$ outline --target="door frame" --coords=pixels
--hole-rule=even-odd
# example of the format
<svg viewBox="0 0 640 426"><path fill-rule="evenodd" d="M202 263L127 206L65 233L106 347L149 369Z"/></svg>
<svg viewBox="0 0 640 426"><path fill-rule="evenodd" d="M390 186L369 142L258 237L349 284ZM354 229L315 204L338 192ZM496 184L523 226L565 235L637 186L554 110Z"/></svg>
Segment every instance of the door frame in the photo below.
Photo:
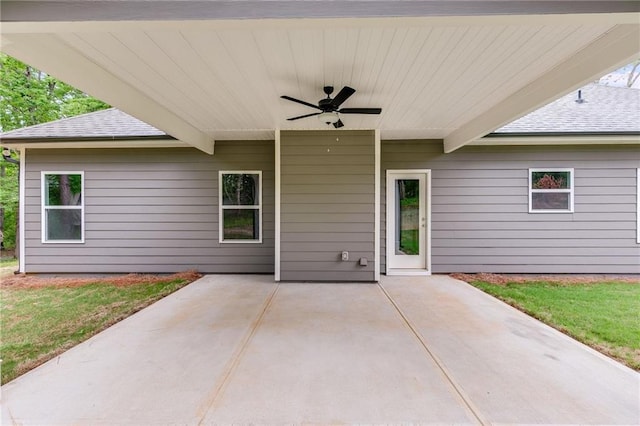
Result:
<svg viewBox="0 0 640 426"><path fill-rule="evenodd" d="M386 170L386 252L386 275L431 275L431 169L393 169L391 170ZM394 245L394 230L395 206L393 201L395 197L393 181L395 175L404 175L406 174L421 174L425 175L425 190L426 194L424 194L426 219L425 224L424 243L425 269L412 269L390 268L389 261L393 253Z"/></svg>

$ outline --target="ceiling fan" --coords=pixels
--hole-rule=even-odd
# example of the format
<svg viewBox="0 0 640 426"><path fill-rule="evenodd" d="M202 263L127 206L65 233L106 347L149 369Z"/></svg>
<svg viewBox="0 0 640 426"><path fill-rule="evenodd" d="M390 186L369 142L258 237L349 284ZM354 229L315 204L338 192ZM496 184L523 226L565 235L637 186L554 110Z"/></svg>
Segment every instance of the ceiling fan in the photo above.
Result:
<svg viewBox="0 0 640 426"><path fill-rule="evenodd" d="M381 108L339 108L341 104L345 102L349 97L355 93L355 89L347 86L344 86L333 99L330 96L334 90L333 86L325 86L323 89L327 97L318 101L317 105L310 103L288 96L281 96L281 98L320 110L319 112L288 118L288 122L312 116L318 116L319 120L329 125L332 124L336 129L344 126L340 118L339 114L381 114Z"/></svg>

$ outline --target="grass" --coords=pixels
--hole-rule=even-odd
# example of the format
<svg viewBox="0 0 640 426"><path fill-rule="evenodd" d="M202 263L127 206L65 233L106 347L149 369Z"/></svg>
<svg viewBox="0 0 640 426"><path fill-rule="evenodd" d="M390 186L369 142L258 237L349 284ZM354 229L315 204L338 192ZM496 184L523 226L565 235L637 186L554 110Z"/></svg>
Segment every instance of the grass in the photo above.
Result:
<svg viewBox="0 0 640 426"><path fill-rule="evenodd" d="M419 254L419 229L413 230L401 230L401 240L400 245L402 252L408 255L414 255Z"/></svg>
<svg viewBox="0 0 640 426"><path fill-rule="evenodd" d="M481 281L470 281L471 284L584 343L622 362L640 372L640 283L615 282L568 283L544 281L514 282L498 285Z"/></svg>
<svg viewBox="0 0 640 426"><path fill-rule="evenodd" d="M164 278L149 282L123 285L104 282L67 286L50 286L42 285L27 287L3 285L0 291L2 315L0 321L2 332L2 341L0 345L0 356L2 360L1 383L5 383L52 358L121 320L189 283L190 279L181 278L168 281Z"/></svg>
<svg viewBox="0 0 640 426"><path fill-rule="evenodd" d="M14 258L3 258L1 259L0 260L0 267L11 267L16 266L16 268L18 264L18 260Z"/></svg>

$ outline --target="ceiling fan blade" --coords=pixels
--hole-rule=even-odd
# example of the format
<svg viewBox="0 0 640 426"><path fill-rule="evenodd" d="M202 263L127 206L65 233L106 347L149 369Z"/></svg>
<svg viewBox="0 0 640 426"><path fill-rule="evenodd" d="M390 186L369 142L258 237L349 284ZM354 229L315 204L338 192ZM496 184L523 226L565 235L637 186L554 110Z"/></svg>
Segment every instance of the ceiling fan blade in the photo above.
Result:
<svg viewBox="0 0 640 426"><path fill-rule="evenodd" d="M344 114L380 114L382 110L381 108L343 108L338 111L339 113Z"/></svg>
<svg viewBox="0 0 640 426"><path fill-rule="evenodd" d="M344 127L344 126L343 122L339 119L336 123L333 123L333 126L337 129L343 127Z"/></svg>
<svg viewBox="0 0 640 426"><path fill-rule="evenodd" d="M312 113L304 115L289 118L286 120L291 121L296 120L308 117L320 115L323 112L319 112L315 113Z"/></svg>
<svg viewBox="0 0 640 426"><path fill-rule="evenodd" d="M320 108L316 105L294 98L284 95L280 97L281 98L307 106L317 109L322 110L321 108Z"/></svg>
<svg viewBox="0 0 640 426"><path fill-rule="evenodd" d="M354 93L355 93L355 89L351 88L347 86L344 86L338 94L336 95L331 104L334 109L336 109Z"/></svg>

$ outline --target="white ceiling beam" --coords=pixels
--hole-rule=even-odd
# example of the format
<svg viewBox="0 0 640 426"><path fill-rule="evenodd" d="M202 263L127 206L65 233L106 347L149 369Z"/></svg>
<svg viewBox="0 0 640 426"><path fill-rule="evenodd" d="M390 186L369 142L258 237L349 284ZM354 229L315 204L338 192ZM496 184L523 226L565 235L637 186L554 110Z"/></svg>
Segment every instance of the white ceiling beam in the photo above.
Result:
<svg viewBox="0 0 640 426"><path fill-rule="evenodd" d="M26 34L3 36L2 48L4 52L49 74L165 132L173 137L209 154L214 152L214 139L198 129L160 104L90 60L52 35L48 37Z"/></svg>
<svg viewBox="0 0 640 426"><path fill-rule="evenodd" d="M625 24L617 26L557 66L530 83L451 133L444 140L444 153L450 153L459 148L532 111L618 67L628 63L640 56L640 24Z"/></svg>

